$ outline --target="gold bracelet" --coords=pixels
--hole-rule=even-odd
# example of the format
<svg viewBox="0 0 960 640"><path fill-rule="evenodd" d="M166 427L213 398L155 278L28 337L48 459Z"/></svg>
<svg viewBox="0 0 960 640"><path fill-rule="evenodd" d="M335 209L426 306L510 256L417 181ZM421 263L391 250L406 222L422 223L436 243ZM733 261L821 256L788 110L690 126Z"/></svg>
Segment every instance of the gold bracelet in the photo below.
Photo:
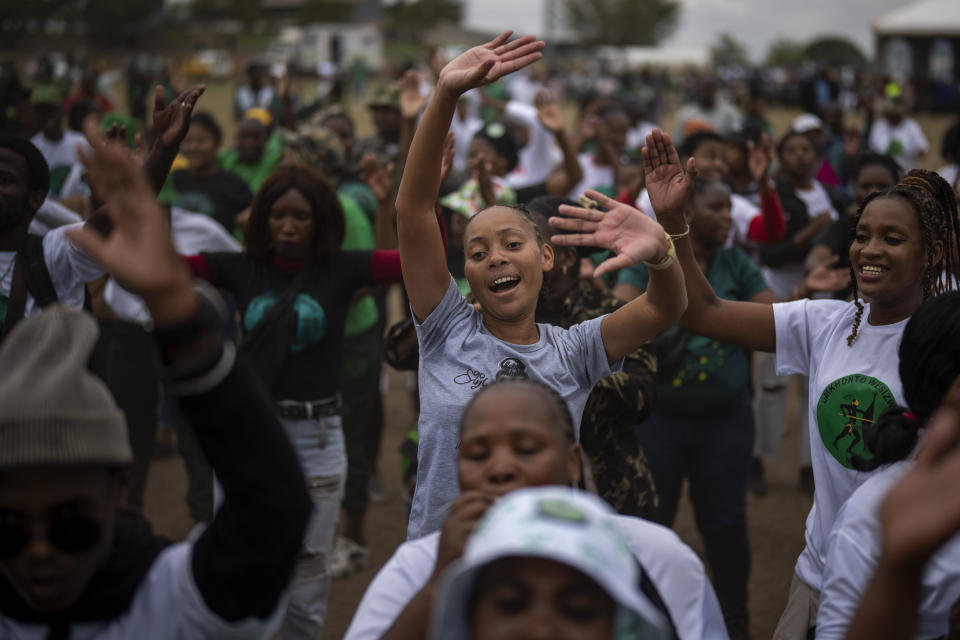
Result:
<svg viewBox="0 0 960 640"><path fill-rule="evenodd" d="M690 233L690 226L691 225L687 224L686 229L682 233L676 234L668 234L672 240L678 240L686 236Z"/></svg>
<svg viewBox="0 0 960 640"><path fill-rule="evenodd" d="M663 270L669 268L676 260L677 256L673 240L670 234L664 231L668 246L668 250L666 254L659 262L655 263L644 261L644 265L649 269L658 270Z"/></svg>

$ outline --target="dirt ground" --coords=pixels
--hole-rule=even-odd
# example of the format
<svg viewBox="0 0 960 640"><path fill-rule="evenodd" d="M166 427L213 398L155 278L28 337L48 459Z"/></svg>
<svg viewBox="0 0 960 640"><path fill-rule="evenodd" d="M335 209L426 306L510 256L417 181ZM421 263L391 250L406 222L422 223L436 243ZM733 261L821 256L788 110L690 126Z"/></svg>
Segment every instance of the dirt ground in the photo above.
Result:
<svg viewBox="0 0 960 640"><path fill-rule="evenodd" d="M803 524L812 500L797 489L796 419L798 403L794 393L788 406L788 428L780 461L768 467L769 492L764 498L749 497L748 512L752 558L750 589L751 630L756 640L770 638L785 601L794 563L803 545ZM404 537L406 518L400 491L399 447L403 435L411 425L413 419L405 375L390 371L385 408L386 423L380 465L381 478L389 493L389 502L372 506L368 515L367 532L373 562L369 569L347 579L334 582L330 594L325 639L332 640L341 638L367 585ZM192 526L185 503L186 479L184 467L179 456L156 460L151 468L146 498L146 511L158 532L174 539L183 539ZM685 503L681 509L676 528L682 538L703 556L703 551L689 505Z"/></svg>

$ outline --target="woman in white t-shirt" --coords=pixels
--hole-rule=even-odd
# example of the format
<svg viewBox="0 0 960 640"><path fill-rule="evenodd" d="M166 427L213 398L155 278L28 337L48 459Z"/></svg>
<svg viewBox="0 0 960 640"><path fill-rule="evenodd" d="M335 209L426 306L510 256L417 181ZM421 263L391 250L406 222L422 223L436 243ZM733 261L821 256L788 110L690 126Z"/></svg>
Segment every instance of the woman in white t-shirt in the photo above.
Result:
<svg viewBox="0 0 960 640"><path fill-rule="evenodd" d="M929 144L919 124L913 119L906 116L902 100L893 99L885 101L883 116L874 122L869 134L869 147L873 152L891 155L906 172L917 166L917 161L925 156L929 149Z"/></svg>
<svg viewBox="0 0 960 640"><path fill-rule="evenodd" d="M895 356L905 322L924 300L943 292L940 274L958 275L958 221L956 200L946 182L930 171L912 171L892 189L869 197L858 214L850 254L855 300L851 303L832 300L802 300L771 305L718 299L697 265L689 241L676 244L686 279L690 306L681 320L682 327L706 337L760 351L776 352L778 372L810 375L808 412L816 497L806 525L806 546L798 560L786 610L773 637L803 639L814 624L826 553L826 540L840 506L869 475L854 468L853 456L863 455L863 425L869 424L886 408L903 402ZM681 208L693 181L684 172L669 137L656 133L650 138L643 154L648 185L666 182L670 187L659 191L653 203L666 230L681 239L688 232ZM555 237L556 244L579 243L604 246L604 236L617 236L624 251L633 243L628 225L646 217L638 211L629 220L594 216L595 221L551 222L564 229L577 225L584 233L579 238ZM870 303L859 301L861 293Z"/></svg>
<svg viewBox="0 0 960 640"><path fill-rule="evenodd" d="M370 584L345 635L346 640L395 640L424 637L445 569L461 556L466 541L490 506L501 497L523 487L548 486L579 486L581 477L581 452L574 440L574 425L564 399L547 386L530 380L513 379L489 385L475 395L464 412L460 423L457 474L463 494L456 500L442 530L402 544ZM728 638L716 596L698 557L670 529L637 517L610 515L610 523L626 541L646 578L642 583L651 600L661 603L681 640Z"/></svg>
<svg viewBox="0 0 960 640"><path fill-rule="evenodd" d="M464 230L465 276L481 310L466 302L449 273L441 235L437 232L434 208L439 187L444 141L460 95L539 60L544 43L528 36L508 43L509 31L489 43L471 49L444 66L436 90L415 133L397 197L398 240L404 279L416 325L420 348L420 412L417 480L407 533L412 539L436 530L459 493L456 481L457 434L454 426L477 389L500 377L529 377L545 382L564 396L578 426L584 405L595 383L619 367L619 361L676 320L687 306L681 274L670 239L659 224L645 217L638 234L647 239L636 243L622 262L650 260L652 276L646 294L610 314L564 329L534 322L545 271L553 267L553 250L539 235L536 225L524 209L502 205L487 207L471 217ZM597 192L587 193L606 207L617 204Z"/></svg>
<svg viewBox="0 0 960 640"><path fill-rule="evenodd" d="M912 465L911 454L917 444L919 430L924 429L960 374L960 293L948 292L924 302L907 323L899 350L899 369L906 405L887 408L864 434L869 455L854 459L855 466L864 470L879 469L851 495L840 511L829 537L820 607L817 619L817 639L843 639L880 559L882 549L880 506L889 489ZM954 536L929 561L923 573L916 638L936 638L948 635L951 608L960 596L960 536Z"/></svg>

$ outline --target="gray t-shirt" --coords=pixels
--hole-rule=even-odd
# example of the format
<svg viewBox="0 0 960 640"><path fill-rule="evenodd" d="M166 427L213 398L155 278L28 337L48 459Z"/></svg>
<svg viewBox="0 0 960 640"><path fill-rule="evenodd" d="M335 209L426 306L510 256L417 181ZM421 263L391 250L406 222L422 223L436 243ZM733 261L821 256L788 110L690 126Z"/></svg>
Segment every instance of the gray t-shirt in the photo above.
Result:
<svg viewBox="0 0 960 640"><path fill-rule="evenodd" d="M579 423L586 401L596 381L620 369L620 363L609 365L601 334L601 317L564 329L552 325L538 324L540 340L532 345L516 345L502 341L490 334L483 325L481 314L466 301L451 278L447 292L441 302L417 329L420 349L419 383L421 407L418 429L419 437L417 482L408 527L408 538L414 539L440 529L449 507L459 494L457 479L457 447L459 440L459 424L463 410L477 391L500 376L527 377L547 384L564 398L574 420L576 435L579 439Z"/></svg>

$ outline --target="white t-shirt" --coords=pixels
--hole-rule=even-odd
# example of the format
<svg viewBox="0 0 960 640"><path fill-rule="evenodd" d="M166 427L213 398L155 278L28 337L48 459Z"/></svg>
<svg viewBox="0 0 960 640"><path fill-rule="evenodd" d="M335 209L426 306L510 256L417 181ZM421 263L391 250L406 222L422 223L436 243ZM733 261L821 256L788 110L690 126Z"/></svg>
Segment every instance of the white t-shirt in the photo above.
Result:
<svg viewBox="0 0 960 640"><path fill-rule="evenodd" d="M728 635L714 591L696 554L670 529L639 518L615 515L616 524L661 596L677 629L680 640L707 639L726 639ZM370 584L358 607L343 640L377 640L386 632L409 602L426 584L433 572L436 563L440 532L435 532L427 536L401 544Z"/></svg>
<svg viewBox="0 0 960 640"><path fill-rule="evenodd" d="M468 152L470 144L475 134L483 128L484 124L480 118L469 116L462 121L458 112L453 118L450 129L455 134L454 149L453 169L461 173L466 172L468 168Z"/></svg>
<svg viewBox="0 0 960 640"><path fill-rule="evenodd" d="M731 194L731 215L733 222L730 232L724 246L728 248L735 246L752 247L755 243L746 239L752 220L761 214L760 210L753 202L738 194ZM657 220L647 189L643 188L637 198L635 207L653 219Z"/></svg>
<svg viewBox="0 0 960 640"><path fill-rule="evenodd" d="M910 461L905 460L878 470L846 502L841 510L828 540L828 551L817 621L817 638L826 640L843 638L864 593L873 576L881 554L881 527L879 519L879 509L890 488L910 466ZM960 534L951 538L930 560L923 571L919 614L914 638L942 638L948 633L950 609L960 596Z"/></svg>
<svg viewBox="0 0 960 640"><path fill-rule="evenodd" d="M175 249L179 254L190 256L205 252L240 252L243 248L221 225L208 216L191 212L175 207L171 207L171 235ZM142 298L125 290L111 276L106 285L104 291L104 300L119 318L146 325L152 320Z"/></svg>
<svg viewBox="0 0 960 640"><path fill-rule="evenodd" d="M615 187L614 180L615 178L612 166L601 165L595 162L593 153L583 153L578 156L578 160L583 174L581 181L568 193L568 197L575 201L588 189L610 188Z"/></svg>
<svg viewBox="0 0 960 640"><path fill-rule="evenodd" d="M647 135L651 134L654 129L659 127L654 123L644 120L639 122L627 132L627 149L631 150L635 149L639 149L646 146L646 139Z"/></svg>
<svg viewBox="0 0 960 640"><path fill-rule="evenodd" d="M928 152L929 144L922 130L916 121L911 118L904 118L895 126L891 125L885 118L879 118L872 125L869 140L869 147L875 152L892 156L902 168L906 172L916 168L918 154Z"/></svg>
<svg viewBox="0 0 960 640"><path fill-rule="evenodd" d="M801 580L816 591L820 589L824 570L828 536L840 507L847 499L871 474L853 470L849 460L851 454L865 455L861 425L867 424L889 406L904 403L898 369L898 347L907 319L891 325L875 326L869 324L869 304L865 308L857 338L852 347L847 347L847 337L851 331L856 310L855 304L833 300L801 300L773 305L776 328L777 373L809 375L808 415L812 464L815 480L814 504L807 518L805 534L806 545L797 562L795 571Z"/></svg>
<svg viewBox="0 0 960 640"><path fill-rule="evenodd" d="M515 189L527 187L545 182L554 168L562 159L562 153L557 146L554 135L541 124L538 118L536 106L516 101L511 101L506 104L505 113L507 117L520 123L529 129L529 142L519 151L517 167L506 176L507 185Z"/></svg>
<svg viewBox="0 0 960 640"><path fill-rule="evenodd" d="M828 194L822 183L816 180L812 180L810 189L795 189L795 193L800 200L805 204L809 217L812 219L820 215L825 212L829 212L831 220L838 220L839 214L833 206Z"/></svg>
<svg viewBox="0 0 960 640"><path fill-rule="evenodd" d="M66 234L67 229L78 227L80 224L62 226L43 235L43 256L60 303L79 309L83 307L84 301L85 284L103 276L104 270L96 262L70 241ZM0 252L0 295L9 298L14 268L10 266L17 252ZM40 311L28 291L24 311L24 317L29 317Z"/></svg>
<svg viewBox="0 0 960 640"><path fill-rule="evenodd" d="M47 197L36 212L29 226L29 234L41 236L54 229L63 226L83 222L83 218L74 211Z"/></svg>
<svg viewBox="0 0 960 640"><path fill-rule="evenodd" d="M51 193L57 195L72 167L80 160L77 152L78 146L89 147L83 135L67 130L59 141L53 141L48 139L40 132L34 135L30 140L43 156L47 163L51 174Z"/></svg>
<svg viewBox="0 0 960 640"><path fill-rule="evenodd" d="M71 640L126 640L139 637L154 640L178 640L182 638L210 638L238 640L257 640L270 637L278 626L285 607L279 606L268 620L252 618L236 622L226 622L207 607L194 579L192 567L192 544L184 542L174 545L165 550L157 557L136 593L126 614L106 622L86 623L73 625L69 636ZM46 640L50 629L44 625L22 624L0 615L0 636L6 640Z"/></svg>

